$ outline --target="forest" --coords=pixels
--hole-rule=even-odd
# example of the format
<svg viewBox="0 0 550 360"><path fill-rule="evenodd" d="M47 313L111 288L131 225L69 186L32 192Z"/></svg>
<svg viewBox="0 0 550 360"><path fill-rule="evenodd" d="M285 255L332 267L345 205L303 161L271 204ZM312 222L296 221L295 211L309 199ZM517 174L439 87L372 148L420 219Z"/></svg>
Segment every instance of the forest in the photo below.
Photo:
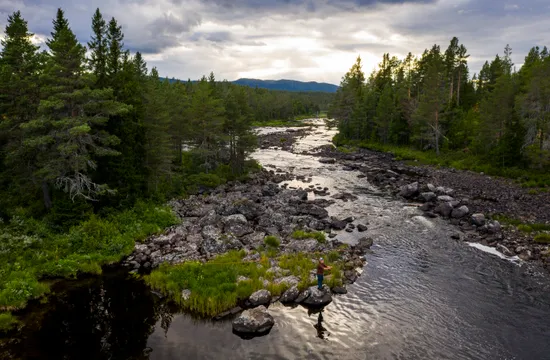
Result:
<svg viewBox="0 0 550 360"><path fill-rule="evenodd" d="M251 88L216 80L213 73L194 82L161 80L157 68L149 70L143 56L125 49L122 28L115 19L105 20L98 8L93 16L91 26L93 34L86 47L78 41L63 11L59 9L53 21L53 28L44 50L33 43L33 35L19 11L9 16L0 52L0 330L11 327L16 321L9 312L24 308L27 301L48 292L48 283L41 280L76 276L81 273L100 273L104 265L117 262L132 251L134 243L175 223L175 218L164 203L171 198L197 192L230 180L240 179L259 166L246 158L256 145L252 125L272 121L287 121L326 110L332 94L294 93Z"/></svg>
<svg viewBox="0 0 550 360"><path fill-rule="evenodd" d="M547 48L532 47L518 72L511 59L512 49L507 44L503 54L485 62L479 73L470 77L467 49L455 36L445 50L435 44L418 58L410 53L402 60L385 53L378 68L367 78L363 71L360 57L342 79L336 98L329 111L329 116L338 120L339 133L334 140L337 145L357 145L377 150L392 151L400 158L484 172L489 174L517 178L525 185L543 191L550 185L548 173L550 169L550 59Z"/></svg>

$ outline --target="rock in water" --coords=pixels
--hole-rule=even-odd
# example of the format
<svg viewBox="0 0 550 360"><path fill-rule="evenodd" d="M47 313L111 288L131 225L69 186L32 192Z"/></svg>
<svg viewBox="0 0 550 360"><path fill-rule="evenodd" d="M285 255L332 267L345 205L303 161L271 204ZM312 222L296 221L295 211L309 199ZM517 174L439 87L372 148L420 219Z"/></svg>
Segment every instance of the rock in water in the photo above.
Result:
<svg viewBox="0 0 550 360"><path fill-rule="evenodd" d="M296 300L300 294L300 292L297 287L296 285L294 286L284 292L280 299L281 303L288 303L292 302Z"/></svg>
<svg viewBox="0 0 550 360"><path fill-rule="evenodd" d="M345 294L347 293L347 289L344 287L337 286L333 288L332 287L332 292L336 294Z"/></svg>
<svg viewBox="0 0 550 360"><path fill-rule="evenodd" d="M359 239L358 243L355 245L355 249L359 250L363 252L364 252L369 249L373 244L373 239L368 237L364 237L360 239Z"/></svg>
<svg viewBox="0 0 550 360"><path fill-rule="evenodd" d="M357 228L359 232L363 232L368 230L368 227L366 225L362 224L358 224L357 227Z"/></svg>
<svg viewBox="0 0 550 360"><path fill-rule="evenodd" d="M271 299L271 293L267 290L260 290L255 292L250 296L249 301L251 305L255 307L256 306L262 305L269 304Z"/></svg>
<svg viewBox="0 0 550 360"><path fill-rule="evenodd" d="M317 286L313 286L308 289L310 294L303 302L304 305L313 306L323 306L327 305L332 301L332 297L330 292L330 288L324 284L322 290L319 290Z"/></svg>
<svg viewBox="0 0 550 360"><path fill-rule="evenodd" d="M237 318L233 322L233 330L239 333L259 333L257 334L264 333L270 330L274 324L274 319L268 312L264 305L252 309L246 310Z"/></svg>

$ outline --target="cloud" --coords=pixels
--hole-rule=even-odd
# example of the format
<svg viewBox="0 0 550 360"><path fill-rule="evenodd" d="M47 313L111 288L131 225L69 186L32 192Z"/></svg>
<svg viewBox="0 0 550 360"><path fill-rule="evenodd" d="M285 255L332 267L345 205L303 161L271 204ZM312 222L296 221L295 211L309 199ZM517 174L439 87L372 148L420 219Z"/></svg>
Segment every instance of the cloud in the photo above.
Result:
<svg viewBox="0 0 550 360"><path fill-rule="evenodd" d="M96 0L92 3L84 0L58 0L54 6L51 0L0 0L0 26L4 27L8 14L19 8L39 42L43 41L50 33L57 5L63 8L79 40L84 43L89 41L91 17L97 6L108 20L114 16L122 26L125 34L125 44L132 52L141 51L151 67L156 65L162 75L184 79L197 78L214 70L217 78L233 80L239 77L290 78L337 83L354 62L357 55L361 55L367 73L377 66L384 52L403 58L409 52L419 55L435 43L445 49L454 35L468 48L471 55L469 62L471 73L478 72L484 61L490 60L509 43L513 49L513 62L521 64L530 47L537 45L543 46L548 42L547 19L550 14L550 4L545 0L502 1L497 0L279 0Z"/></svg>

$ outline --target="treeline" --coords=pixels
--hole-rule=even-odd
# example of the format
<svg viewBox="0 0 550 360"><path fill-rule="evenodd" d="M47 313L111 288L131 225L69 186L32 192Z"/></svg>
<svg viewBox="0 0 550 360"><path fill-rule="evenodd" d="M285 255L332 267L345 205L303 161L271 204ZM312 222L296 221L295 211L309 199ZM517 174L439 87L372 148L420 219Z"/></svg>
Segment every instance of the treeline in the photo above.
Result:
<svg viewBox="0 0 550 360"><path fill-rule="evenodd" d="M246 171L245 159L256 143L250 127L254 120L289 119L297 115L314 114L327 102L325 95L295 94L248 88L216 80L213 73L197 82L179 82L161 81L156 68L149 70L140 52L132 54L124 47L124 35L116 19L105 20L98 8L92 19L93 34L86 47L80 43L71 29L63 11L59 8L45 52L34 44L26 22L18 11L9 16L0 54L0 217L8 218L17 213L27 216L50 216L54 224L65 224L70 219L104 208L130 207L138 198L166 198L180 193L193 184L212 183L240 176Z"/></svg>
<svg viewBox="0 0 550 360"><path fill-rule="evenodd" d="M467 60L469 55L465 46L455 37L444 52L438 44L427 50L418 58L409 53L404 60L385 54L379 68L366 79L362 71L360 57L343 78L334 103L328 114L339 122L339 134L336 141L341 143L351 140L371 144L410 146L425 151L461 153L465 156L474 156L484 162L500 168L516 167L543 170L550 166L549 138L550 124L550 61L547 48L532 47L520 70L516 71L511 59L512 49L507 45L502 56L498 55L491 61L486 61L480 72L470 78Z"/></svg>

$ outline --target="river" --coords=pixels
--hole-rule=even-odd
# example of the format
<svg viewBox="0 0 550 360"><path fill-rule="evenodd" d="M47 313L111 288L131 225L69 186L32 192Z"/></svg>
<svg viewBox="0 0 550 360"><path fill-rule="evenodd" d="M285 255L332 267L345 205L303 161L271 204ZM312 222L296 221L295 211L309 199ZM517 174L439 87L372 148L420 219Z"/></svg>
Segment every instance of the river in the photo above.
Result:
<svg viewBox="0 0 550 360"><path fill-rule="evenodd" d="M290 308L276 303L269 308L276 324L267 336L244 340L232 333L230 320L216 322L200 320L171 308L140 281L126 274L114 273L69 284L64 283L54 287L56 293L47 304L32 303L25 318L29 326L15 338L11 339L10 356L28 359L427 359L550 359L550 279L544 275L533 276L527 265L507 260L450 238L455 229L444 220L423 218L417 208L385 195L353 171L343 171L338 164L321 164L312 156L298 154L329 142L335 131L320 126L296 144L294 153L277 150L259 150L251 155L265 165L313 178L312 183L290 182L288 186L305 187L311 184L328 187L331 192L350 192L359 198L354 201L338 201L327 209L330 215L357 217L356 223L368 223L367 235L373 238L375 244L359 279L320 313L310 313L301 306ZM353 242L354 233L341 232L338 240ZM264 133L283 129L260 129Z"/></svg>

